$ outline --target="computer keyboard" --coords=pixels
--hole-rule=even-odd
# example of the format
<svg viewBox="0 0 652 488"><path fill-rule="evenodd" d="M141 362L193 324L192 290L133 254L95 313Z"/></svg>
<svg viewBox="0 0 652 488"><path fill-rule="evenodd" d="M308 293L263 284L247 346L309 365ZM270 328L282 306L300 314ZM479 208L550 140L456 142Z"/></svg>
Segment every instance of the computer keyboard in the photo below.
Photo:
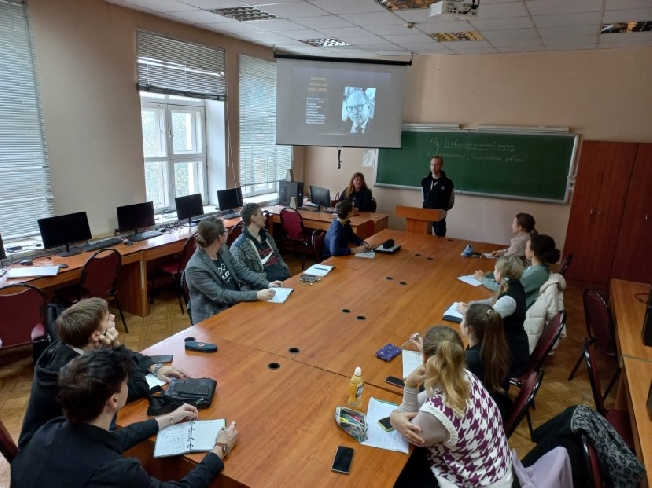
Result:
<svg viewBox="0 0 652 488"><path fill-rule="evenodd" d="M81 245L81 249L86 252L91 251L97 250L117 245L121 243L123 239L116 237L111 237L109 238L101 239L82 246Z"/></svg>
<svg viewBox="0 0 652 488"><path fill-rule="evenodd" d="M241 213L239 212L230 212L232 213L227 213L222 215L221 217L224 219L232 219L236 218L241 217Z"/></svg>
<svg viewBox="0 0 652 488"><path fill-rule="evenodd" d="M150 230L152 231L148 231L128 236L129 241L134 242L138 242L152 238L157 237L162 235L162 232L161 232L157 230Z"/></svg>

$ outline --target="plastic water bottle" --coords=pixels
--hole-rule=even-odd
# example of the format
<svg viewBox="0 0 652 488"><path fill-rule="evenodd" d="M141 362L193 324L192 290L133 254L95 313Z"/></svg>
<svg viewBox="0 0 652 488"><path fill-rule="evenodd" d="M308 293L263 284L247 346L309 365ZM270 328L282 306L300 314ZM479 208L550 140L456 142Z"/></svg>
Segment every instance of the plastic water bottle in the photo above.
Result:
<svg viewBox="0 0 652 488"><path fill-rule="evenodd" d="M364 385L363 379L361 373L361 369L359 366L355 368L354 375L350 378L349 389L348 406L352 408L359 408L362 404L361 398L363 393Z"/></svg>
<svg viewBox="0 0 652 488"><path fill-rule="evenodd" d="M467 244L462 254L463 256L468 257L472 255L473 251L473 249L471 245L469 244Z"/></svg>

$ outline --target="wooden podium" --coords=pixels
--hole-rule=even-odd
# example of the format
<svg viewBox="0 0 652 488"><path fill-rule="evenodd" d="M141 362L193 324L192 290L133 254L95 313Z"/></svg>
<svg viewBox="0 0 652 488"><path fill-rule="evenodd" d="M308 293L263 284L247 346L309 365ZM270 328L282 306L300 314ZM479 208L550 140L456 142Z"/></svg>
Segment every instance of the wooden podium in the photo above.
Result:
<svg viewBox="0 0 652 488"><path fill-rule="evenodd" d="M445 213L438 209L427 209L400 205L396 205L395 214L406 219L406 231L412 233L428 234L428 231L430 222L438 221L445 217Z"/></svg>

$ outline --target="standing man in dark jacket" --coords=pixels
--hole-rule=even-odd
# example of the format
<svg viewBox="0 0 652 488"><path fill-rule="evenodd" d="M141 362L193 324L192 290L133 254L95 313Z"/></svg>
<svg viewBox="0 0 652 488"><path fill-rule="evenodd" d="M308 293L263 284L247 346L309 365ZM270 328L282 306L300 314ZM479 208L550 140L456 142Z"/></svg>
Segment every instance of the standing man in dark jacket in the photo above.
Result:
<svg viewBox="0 0 652 488"><path fill-rule="evenodd" d="M129 390L127 401L131 402L147 396L149 389L145 376L150 372L163 381L169 381L170 377L185 377L185 372L173 367L157 364L149 357L120 346L117 340L118 333L114 323L115 316L110 313L107 302L99 297L82 300L63 312L56 322L57 332L60 340L53 343L43 352L37 361L28 405L18 442L20 450L25 447L39 427L54 418L62 415L61 405L56 401L56 391L57 379L61 368L77 357L98 348L119 348L124 350L131 363L131 368L128 380Z"/></svg>
<svg viewBox="0 0 652 488"><path fill-rule="evenodd" d="M428 176L424 177L421 181L423 201L423 208L442 210L446 212L452 208L454 203L454 185L452 180L448 178L442 168L444 164L443 157L438 155L433 157L430 161L430 167L431 171ZM436 222L432 222L435 235L443 238L446 234L446 222L444 213L444 218Z"/></svg>

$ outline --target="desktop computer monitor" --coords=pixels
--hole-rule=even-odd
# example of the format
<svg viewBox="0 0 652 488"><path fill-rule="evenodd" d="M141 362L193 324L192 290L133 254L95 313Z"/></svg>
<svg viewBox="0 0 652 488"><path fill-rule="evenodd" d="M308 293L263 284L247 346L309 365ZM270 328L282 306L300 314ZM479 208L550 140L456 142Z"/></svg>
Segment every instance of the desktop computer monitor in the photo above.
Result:
<svg viewBox="0 0 652 488"><path fill-rule="evenodd" d="M287 207L291 206L290 205L291 198L296 198L297 203L297 207L303 206L303 182L291 182L283 180L278 181L279 194L278 199L278 204Z"/></svg>
<svg viewBox="0 0 652 488"><path fill-rule="evenodd" d="M118 230L121 232L135 231L137 234L140 229L155 226L154 211L154 206L152 201L132 205L128 205L117 207Z"/></svg>
<svg viewBox="0 0 652 488"><path fill-rule="evenodd" d="M3 243L2 237L0 234L0 260L3 260L7 258Z"/></svg>
<svg viewBox="0 0 652 488"><path fill-rule="evenodd" d="M310 185L310 194L311 202L317 205L321 205L325 207L330 207L331 205L330 190L326 188Z"/></svg>
<svg viewBox="0 0 652 488"><path fill-rule="evenodd" d="M219 209L222 211L230 211L228 210L239 208L243 206L243 200L240 186L236 188L229 189L223 190L217 190L217 196Z"/></svg>
<svg viewBox="0 0 652 488"><path fill-rule="evenodd" d="M200 216L204 214L203 208L202 195L200 194L194 194L175 198L177 215L179 221L188 220L187 226L193 225L192 217Z"/></svg>
<svg viewBox="0 0 652 488"><path fill-rule="evenodd" d="M39 226L44 248L50 249L65 245L66 251L57 254L64 257L75 255L81 252L77 250L70 251L70 244L72 243L90 240L92 237L86 212L78 212L61 216L56 216L38 220L37 222Z"/></svg>

